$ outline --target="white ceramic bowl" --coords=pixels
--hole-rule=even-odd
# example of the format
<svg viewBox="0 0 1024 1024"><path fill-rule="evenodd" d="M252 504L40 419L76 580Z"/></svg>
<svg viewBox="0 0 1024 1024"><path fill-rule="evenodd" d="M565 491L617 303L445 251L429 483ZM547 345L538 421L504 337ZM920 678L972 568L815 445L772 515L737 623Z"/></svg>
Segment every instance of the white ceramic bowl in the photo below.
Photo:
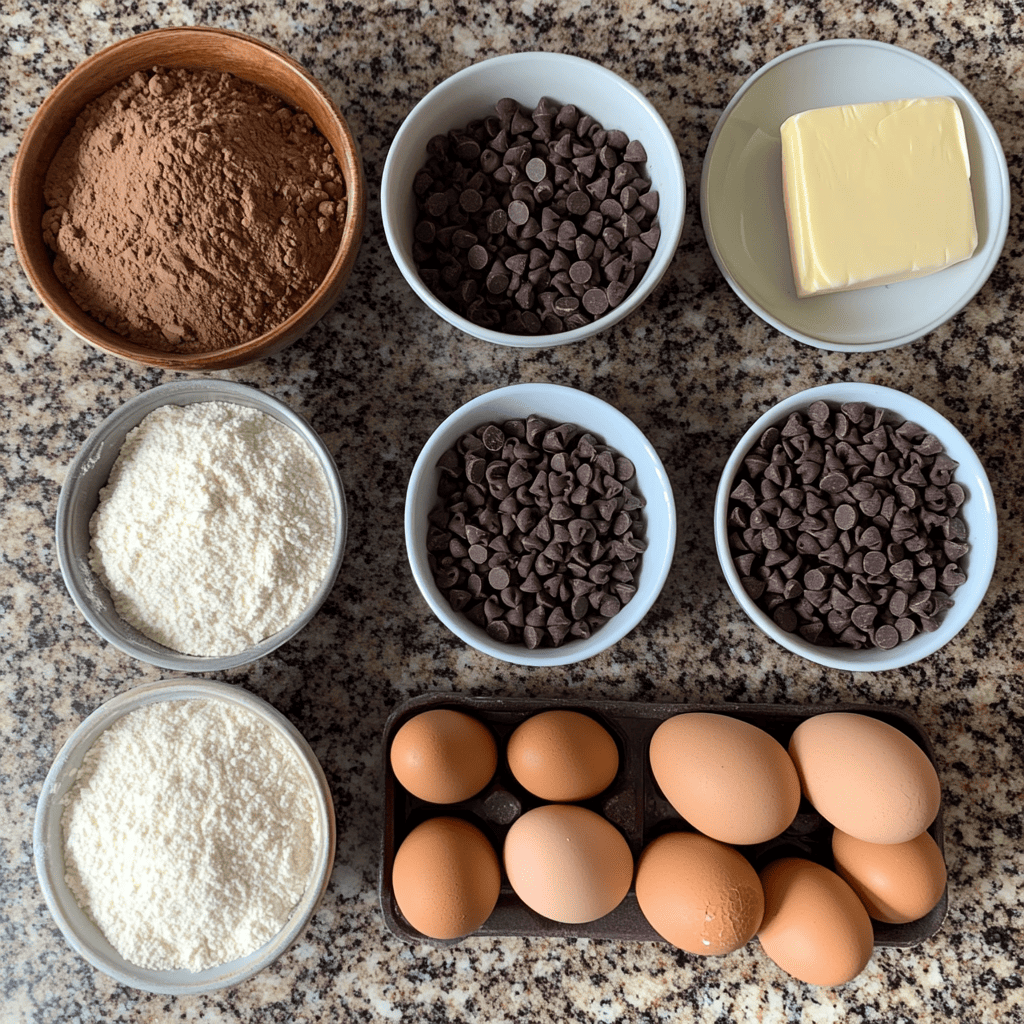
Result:
<svg viewBox="0 0 1024 1024"><path fill-rule="evenodd" d="M582 340L609 328L631 314L649 296L667 270L682 233L687 189L676 141L653 105L634 87L609 70L582 58L554 52L525 52L499 56L469 66L436 86L414 107L393 140L383 171L381 205L386 238L401 272L416 294L437 314L463 332L487 341L522 348L548 347ZM496 102L510 96L531 110L544 96L561 103L573 103L608 129L619 129L643 144L648 155L647 172L660 197L658 220L662 234L653 259L635 289L620 305L587 326L557 334L520 336L482 328L448 308L422 283L412 256L413 232L417 220L412 181L427 160L426 145L433 136L464 127L472 120L493 115Z"/></svg>
<svg viewBox="0 0 1024 1024"><path fill-rule="evenodd" d="M675 550L676 514L671 485L659 456L645 436L629 418L599 398L565 386L529 382L484 393L456 410L431 435L414 465L408 484L405 513L406 546L413 575L424 598L437 617L467 644L499 660L526 666L556 666L582 661L608 649L638 625L656 600L665 582ZM587 639L573 639L556 648L499 643L461 613L455 612L437 585L430 570L426 542L429 512L438 504L439 458L454 446L459 437L485 423L528 417L531 413L556 423L572 422L633 461L637 477L635 489L647 501L643 513L647 549L643 552L634 598Z"/></svg>
<svg viewBox="0 0 1024 1024"><path fill-rule="evenodd" d="M123 985L150 992L172 995L196 995L237 985L272 963L288 949L304 929L325 892L334 862L336 840L334 806L324 773L311 748L287 718L262 699L232 684L190 679L172 679L145 684L117 696L94 711L75 730L60 751L45 780L37 806L33 840L36 869L48 908L72 948L93 966ZM250 712L269 725L295 753L316 795L321 841L306 891L279 934L248 956L197 973L186 970L150 970L137 967L121 957L79 905L66 883L61 822L63 798L67 795L85 755L102 732L127 713L154 702L186 699L219 700Z"/></svg>
<svg viewBox="0 0 1024 1024"><path fill-rule="evenodd" d="M973 96L952 75L925 58L900 47L872 40L846 39L815 42L780 55L750 77L731 100L715 127L705 155L700 188L701 216L711 251L730 287L752 311L788 337L825 350L857 352L882 350L908 343L938 328L963 308L986 282L1003 248L1009 225L1010 189L1006 159L993 126ZM890 285L799 299L796 295L789 255L789 244L782 192L780 126L787 117L803 110L840 104L946 95L955 99L962 114L970 159L979 243L972 258L933 275Z"/></svg>
<svg viewBox="0 0 1024 1024"><path fill-rule="evenodd" d="M67 589L84 617L105 640L135 658L164 669L190 673L221 671L254 662L290 640L309 623L329 594L340 570L347 534L347 512L342 482L331 452L306 421L282 402L251 387L239 383L216 379L197 379L166 383L134 397L105 419L87 439L70 466L57 504L56 537L59 563ZM260 410L296 432L310 446L325 474L333 500L335 529L329 570L304 611L287 627L246 651L231 655L202 657L178 653L148 638L118 615L108 591L89 565L90 538L89 523L128 432L156 408L167 404L184 405L214 401L232 403Z"/></svg>
<svg viewBox="0 0 1024 1024"><path fill-rule="evenodd" d="M732 593L747 614L760 629L785 648L819 664L851 671L880 671L903 667L929 656L954 638L975 613L987 590L994 569L998 538L997 517L992 490L986 472L968 441L944 416L914 397L894 389L865 383L837 383L809 389L784 399L757 419L739 441L725 466L717 492L714 515L715 539L719 560ZM953 478L964 487L967 497L959 512L968 528L969 553L961 564L968 578L952 595L954 603L940 620L938 630L919 634L887 651L876 648L859 649L818 646L793 633L785 632L752 600L743 587L729 547L727 523L729 496L742 460L755 447L764 431L771 425L781 427L795 410L805 412L813 402L821 400L835 407L847 402L864 402L872 407L891 411L896 419L912 421L937 437L950 457L960 464Z"/></svg>

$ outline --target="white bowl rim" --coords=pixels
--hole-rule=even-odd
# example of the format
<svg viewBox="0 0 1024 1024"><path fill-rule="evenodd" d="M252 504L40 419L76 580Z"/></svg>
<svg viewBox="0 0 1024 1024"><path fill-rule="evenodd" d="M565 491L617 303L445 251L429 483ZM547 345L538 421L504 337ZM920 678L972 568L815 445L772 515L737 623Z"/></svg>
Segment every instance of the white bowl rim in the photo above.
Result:
<svg viewBox="0 0 1024 1024"><path fill-rule="evenodd" d="M714 534L719 563L732 594L754 624L781 646L819 665L850 671L882 671L904 667L931 655L952 640L974 615L985 595L994 572L998 543L998 525L993 492L984 467L968 441L948 419L928 404L904 392L880 385L855 382L836 382L793 393L759 416L740 438L726 463L717 488L714 512ZM923 426L922 419L937 419L943 423L942 435L936 434L948 453L951 440L962 446L958 480L968 491L968 501L978 501L986 518L986 528L980 537L971 530L968 582L976 599L956 601L945 613L936 632L918 634L887 652L872 647L860 650L812 645L797 634L785 632L751 599L743 587L729 547L727 517L729 494L739 464L754 446L765 429L819 399L833 404L860 400Z"/></svg>
<svg viewBox="0 0 1024 1024"><path fill-rule="evenodd" d="M537 381L506 386L485 392L456 409L433 431L421 450L410 475L405 508L405 534L408 559L417 587L438 620L472 648L501 661L529 667L550 667L578 663L607 650L636 628L656 602L670 571L676 544L676 509L671 484L660 457L643 433L625 414L595 395L567 386ZM438 441L456 425L481 413L480 423L486 420L488 406L506 399L516 400L533 392L557 397L562 395L590 403L605 416L611 416L621 429L630 431L639 442L651 470L662 483L658 494L642 493L648 508L656 501L664 507L665 543L655 548L648 532L643 571L652 582L649 603L635 597L587 640L570 640L558 648L542 647L531 650L520 644L503 644L493 640L460 613L455 613L439 591L429 569L424 539L426 524L415 519L414 496L424 476L433 471L438 454ZM624 444L612 444L614 448L639 465L639 456L635 447L628 453ZM607 444L609 432L590 424L577 423L583 430L602 436Z"/></svg>
<svg viewBox="0 0 1024 1024"><path fill-rule="evenodd" d="M613 326L634 312L658 285L671 263L682 236L686 210L686 182L681 157L673 135L658 111L642 92L613 71L585 58L556 51L537 50L498 55L471 64L438 83L421 98L406 117L392 141L386 158L381 181L381 211L385 233L392 256L406 281L420 299L439 316L461 331L481 340L514 348L533 349L551 347L583 340ZM558 334L518 336L480 327L449 308L424 285L413 267L399 257L397 240L400 229L393 216L387 197L397 157L406 139L415 129L414 120L420 108L460 88L481 71L525 60L542 60L565 64L567 77L582 69L607 79L641 105L664 142L670 159L666 168L666 181L658 183L658 192L675 189L680 197L681 215L676 224L667 225L658 219L662 234L653 260L634 289L619 306L588 325Z"/></svg>
<svg viewBox="0 0 1024 1024"><path fill-rule="evenodd" d="M879 40L856 38L815 40L779 54L748 77L733 96L718 119L705 152L700 187L700 205L702 221L715 262L731 289L751 311L785 336L821 350L853 353L882 351L908 344L934 331L964 309L986 283L1003 251L1008 233L1011 206L1009 173L1004 151L992 123L971 92L949 72L929 59L906 48ZM958 98L968 105L979 132L989 140L997 157L1000 181L1001 215L993 227L993 242L975 280L975 286L963 293L954 307L948 307L927 323L905 334L878 342L853 343L823 340L790 326L754 299L740 283L722 259L710 228L707 179L710 161L721 130L734 110L759 79L772 73L777 66L813 50L845 46L873 48L896 53L908 60L928 67L953 85Z"/></svg>
<svg viewBox="0 0 1024 1024"><path fill-rule="evenodd" d="M91 965L123 985L153 993L171 995L200 995L240 984L268 966L294 944L324 896L331 875L336 851L336 824L333 800L324 771L308 742L290 720L268 702L236 684L183 677L176 677L145 683L121 693L97 707L75 728L52 763L41 790L34 819L33 848L36 871L47 907L70 946ZM197 973L185 970L159 971L135 967L116 954L97 948L94 939L81 936L63 908L67 899L78 904L61 874L55 873L49 839L60 827L61 801L73 781L66 773L87 752L101 733L121 717L150 703L187 699L217 700L249 711L274 728L297 756L316 795L322 841L307 889L282 931L251 955ZM113 951L97 926L91 925L97 935Z"/></svg>
<svg viewBox="0 0 1024 1024"><path fill-rule="evenodd" d="M211 672L235 668L255 661L293 639L314 617L331 592L339 574L347 540L348 518L345 494L337 464L323 440L303 416L282 401L250 385L215 377L167 382L135 395L107 416L87 437L69 466L58 500L55 527L58 561L66 587L77 608L101 637L124 653L159 668L181 672ZM206 657L182 654L159 644L121 620L122 631L114 631L96 607L77 575L85 571L94 585L106 595L105 588L86 563L72 568L76 558L71 546L72 516L75 485L101 455L108 437L117 436L124 421L131 421L139 410L146 409L136 422L157 407L172 404L183 405L215 400L260 409L294 431L310 446L325 474L337 517L330 569L301 615L285 628L242 653Z"/></svg>

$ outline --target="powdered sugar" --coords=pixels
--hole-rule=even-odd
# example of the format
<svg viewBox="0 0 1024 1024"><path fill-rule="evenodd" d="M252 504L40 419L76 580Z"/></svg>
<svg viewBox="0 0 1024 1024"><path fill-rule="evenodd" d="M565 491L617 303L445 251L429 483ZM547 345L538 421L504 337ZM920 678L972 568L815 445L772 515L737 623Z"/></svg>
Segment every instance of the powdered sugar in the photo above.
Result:
<svg viewBox="0 0 1024 1024"><path fill-rule="evenodd" d="M249 710L218 700L190 699L155 702L131 712L103 731L90 750L67 797L62 820L67 884L122 958L144 968L202 970L252 953L281 930L306 889L322 838L313 785L293 750L268 723Z"/></svg>
<svg viewBox="0 0 1024 1024"><path fill-rule="evenodd" d="M202 402L184 406L168 405L154 410L127 437L91 521L91 566L109 590L118 614L148 637L176 651L200 656L222 656L242 652L289 625L305 610L328 571L334 540L334 511L326 476L310 447L294 431L259 410L226 402Z"/></svg>

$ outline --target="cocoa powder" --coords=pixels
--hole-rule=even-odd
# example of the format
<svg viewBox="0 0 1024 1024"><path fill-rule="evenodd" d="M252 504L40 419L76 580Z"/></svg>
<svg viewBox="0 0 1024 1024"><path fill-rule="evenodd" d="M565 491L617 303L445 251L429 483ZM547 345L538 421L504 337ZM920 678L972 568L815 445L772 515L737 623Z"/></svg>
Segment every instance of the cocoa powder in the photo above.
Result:
<svg viewBox="0 0 1024 1024"><path fill-rule="evenodd" d="M82 309L131 341L162 351L206 352L245 342L277 326L300 308L324 278L340 243L346 211L344 179L332 150L306 113L292 111L280 98L259 87L226 74L154 68L150 73L138 72L88 105L56 154L45 180L44 240L53 251L55 273Z"/></svg>

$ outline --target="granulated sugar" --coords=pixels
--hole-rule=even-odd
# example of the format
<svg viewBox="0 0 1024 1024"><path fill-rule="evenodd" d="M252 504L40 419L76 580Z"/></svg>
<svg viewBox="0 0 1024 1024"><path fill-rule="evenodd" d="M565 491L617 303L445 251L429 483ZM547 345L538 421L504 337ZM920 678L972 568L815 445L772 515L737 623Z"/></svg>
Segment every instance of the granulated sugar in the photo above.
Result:
<svg viewBox="0 0 1024 1024"><path fill-rule="evenodd" d="M102 733L91 748L66 799L62 822L67 882L78 901L122 957L143 968L203 970L252 953L280 931L306 890L322 840L314 789L296 754L268 723L249 710L217 700L189 699L155 702L126 714Z"/></svg>
<svg viewBox="0 0 1024 1024"><path fill-rule="evenodd" d="M226 656L244 651L291 624L304 611L328 572L334 539L334 509L326 477L312 450L297 433L260 411L232 403L202 402L184 406L169 405L154 410L127 436L90 523L92 540L90 564L111 594L117 613L148 637L180 653L202 656Z"/></svg>

